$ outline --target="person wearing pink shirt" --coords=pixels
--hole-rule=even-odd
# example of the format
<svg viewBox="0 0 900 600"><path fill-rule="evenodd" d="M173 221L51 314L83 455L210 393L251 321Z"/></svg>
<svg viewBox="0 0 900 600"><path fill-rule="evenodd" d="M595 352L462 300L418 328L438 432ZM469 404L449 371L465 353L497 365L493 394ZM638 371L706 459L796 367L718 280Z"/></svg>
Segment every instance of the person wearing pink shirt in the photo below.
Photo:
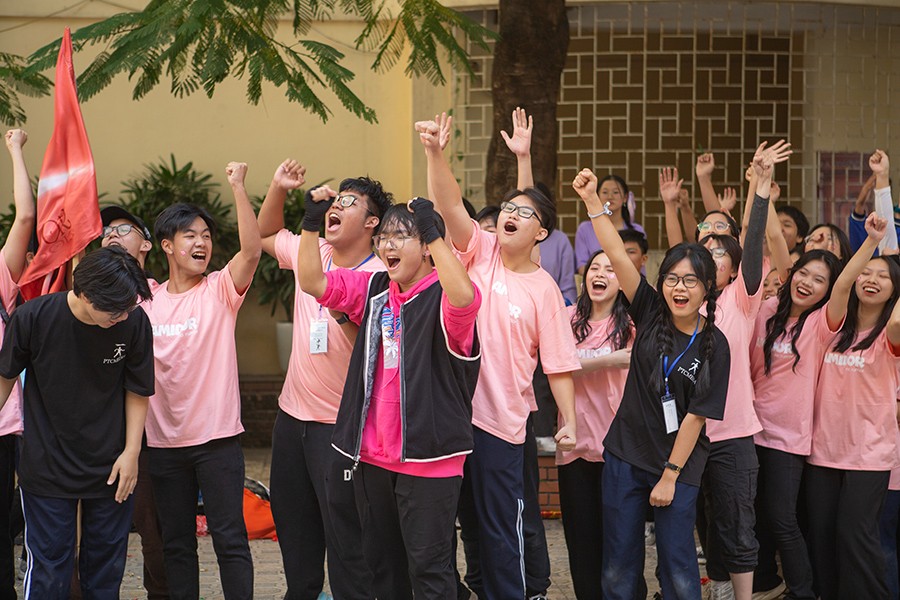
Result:
<svg viewBox="0 0 900 600"><path fill-rule="evenodd" d="M452 244L474 284L484 292L479 322L490 324L479 329L485 356L473 401L474 451L466 462L459 516L467 556L477 553L479 578L467 571L466 582L480 598L524 598L526 591L522 522L525 500L523 447L528 414L536 408L532 385L538 350L563 422L554 438L564 451L576 445L573 372L580 368L562 295L552 277L531 260L535 244L546 238L556 223L556 205L534 187L531 180L530 153L517 153L520 189L510 191L502 200L496 235L485 232L467 214L462 203L460 190L438 142L442 127L432 120L415 123L425 150L429 179L437 207L445 220ZM530 130L525 112L518 108L514 116L517 130ZM511 147L525 140L514 134ZM533 596L542 597L546 590L531 590Z"/></svg>
<svg viewBox="0 0 900 600"><path fill-rule="evenodd" d="M579 424L578 444L570 451L557 450L556 456L559 482L560 505L574 591L577 598L601 598L602 546L602 500L603 442L622 397L630 361L634 331L616 275L607 255L601 249L588 260L581 292L575 305L570 308L570 321L582 369L575 377L576 418Z"/></svg>
<svg viewBox="0 0 900 600"><path fill-rule="evenodd" d="M868 237L850 260L836 283L826 309L827 326L838 335L825 352L816 390L810 451L805 475L810 551L816 591L822 600L853 597L888 598L884 559L879 540L879 516L892 469L898 465L896 391L898 387L897 360L900 355L900 265L891 257L870 258L888 228L888 221L872 212L864 223ZM873 171L887 179L887 164L875 165L870 161Z"/></svg>
<svg viewBox="0 0 900 600"><path fill-rule="evenodd" d="M271 499L288 589L286 598L315 599L323 589L326 549L330 590L337 599L357 600L374 598L372 577L362 553L361 532L352 486L352 461L332 448L331 441L353 344L342 332L342 328L355 327L342 312L335 316L297 285L295 290L291 357L272 436ZM385 212L391 205L392 197L377 181L362 177L344 179L336 192L326 185L307 191L305 206L321 201L328 209L325 215L325 236L319 239L319 260L324 270L345 269L367 273L384 271L383 261L372 252L372 237L378 232ZM277 259L281 267L299 274L297 259L302 236L285 229L284 206L288 192L304 185L305 168L293 160L287 160L277 168L258 216L263 250ZM312 349L315 342L322 344L319 350Z"/></svg>
<svg viewBox="0 0 900 600"><path fill-rule="evenodd" d="M782 583L775 560L776 549L780 556L784 580L791 598L809 600L814 599L812 570L806 543L798 523L797 507L805 461L810 449L812 430L813 401L824 350L833 338L826 322L824 309L841 269L838 259L828 251L816 250L803 255L790 271L777 297L762 302L757 319L751 353L751 370L755 395L754 408L763 429L754 436L760 466L757 493L757 538L760 545L758 565L754 575L755 585L761 590L779 589Z"/></svg>
<svg viewBox="0 0 900 600"><path fill-rule="evenodd" d="M196 535L196 515L198 492L203 494L205 513L218 560L223 592L227 599L245 599L253 596L253 568L243 515L244 461L238 437L243 430L240 417L240 398L234 332L237 314L251 282L262 251L259 230L244 184L247 168L245 163L229 163L225 171L234 196L241 248L223 269L206 275L213 248L216 223L202 207L181 203L166 208L156 220L155 233L168 262L169 279L156 288L153 301L143 305L153 327L156 392L151 398L146 427L149 463L162 531L167 576L171 598L197 598L199 594L199 572Z"/></svg>
<svg viewBox="0 0 900 600"><path fill-rule="evenodd" d="M388 272L375 273L341 269L324 272L318 259L317 233L328 203L315 201L306 206L297 261L300 287L327 307L346 313L352 322L360 324L334 429L333 444L335 449L354 463L353 483L363 532L363 551L374 575L373 590L378 598L431 598L444 600L455 597L457 587L452 558L454 524L464 464L473 447L471 403L480 364L480 348L474 324L482 297L443 238L443 223L430 201L417 197L407 205L394 205L385 213L381 230L373 241Z"/></svg>
<svg viewBox="0 0 900 600"><path fill-rule="evenodd" d="M0 338L4 334L7 323L16 307L18 288L16 284L25 268L29 241L35 226L36 212L34 199L22 148L27 141L26 131L19 129L13 129L5 133L5 141L12 161L13 171L13 194L15 206L15 217L0 254ZM10 535L10 516L15 486L16 445L23 428L21 385L17 383L0 414L0 533L0 600L14 600L16 596L15 586L13 541Z"/></svg>

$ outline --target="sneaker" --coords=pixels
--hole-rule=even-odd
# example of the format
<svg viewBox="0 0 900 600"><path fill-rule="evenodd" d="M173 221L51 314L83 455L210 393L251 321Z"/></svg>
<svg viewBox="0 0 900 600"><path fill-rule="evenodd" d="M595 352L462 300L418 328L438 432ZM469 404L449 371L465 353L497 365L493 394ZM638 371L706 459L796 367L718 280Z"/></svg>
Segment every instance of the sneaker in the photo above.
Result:
<svg viewBox="0 0 900 600"><path fill-rule="evenodd" d="M734 592L731 581L719 581L711 580L708 586L709 593L708 600L735 600Z"/></svg>
<svg viewBox="0 0 900 600"><path fill-rule="evenodd" d="M317 600L334 600L333 596L323 591L324 592L321 592L317 598Z"/></svg>
<svg viewBox="0 0 900 600"><path fill-rule="evenodd" d="M651 546L655 545L655 522L645 522L645 546Z"/></svg>
<svg viewBox="0 0 900 600"><path fill-rule="evenodd" d="M544 437L536 437L536 441L537 449L539 454L555 454L556 450L556 443L555 439L551 436Z"/></svg>
<svg viewBox="0 0 900 600"><path fill-rule="evenodd" d="M766 591L756 592L752 594L752 600L773 600L780 597L786 590L786 586L783 581L776 586L776 587Z"/></svg>
<svg viewBox="0 0 900 600"><path fill-rule="evenodd" d="M707 559L703 550L702 546L696 546L696 552L697 560L699 565L703 565L707 564Z"/></svg>

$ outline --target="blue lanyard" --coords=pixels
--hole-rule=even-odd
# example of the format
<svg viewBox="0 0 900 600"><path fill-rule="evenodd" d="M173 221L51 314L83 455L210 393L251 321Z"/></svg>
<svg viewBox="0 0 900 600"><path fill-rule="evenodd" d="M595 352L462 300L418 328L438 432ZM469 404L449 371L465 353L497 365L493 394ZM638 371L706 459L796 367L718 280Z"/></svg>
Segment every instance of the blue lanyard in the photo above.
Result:
<svg viewBox="0 0 900 600"><path fill-rule="evenodd" d="M375 253L373 252L361 262L350 270L354 271L358 269L365 264L370 260L375 257ZM325 269L326 272L330 272L333 262L333 257L329 257L329 259ZM318 308L318 314L320 320L322 316L322 308L321 303Z"/></svg>
<svg viewBox="0 0 900 600"><path fill-rule="evenodd" d="M694 342L698 332L700 320L699 315L696 326L695 324L695 329L686 348L675 358L671 366L668 365L668 356L663 354L663 372L665 384L665 391L666 395L669 395L668 379L679 361L690 348Z"/></svg>

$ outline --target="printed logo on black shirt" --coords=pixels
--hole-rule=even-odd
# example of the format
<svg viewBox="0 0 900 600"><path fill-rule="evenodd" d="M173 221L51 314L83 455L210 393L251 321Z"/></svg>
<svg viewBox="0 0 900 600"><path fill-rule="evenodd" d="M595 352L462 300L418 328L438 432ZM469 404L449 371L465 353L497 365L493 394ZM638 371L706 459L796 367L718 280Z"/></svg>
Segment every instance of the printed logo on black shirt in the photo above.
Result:
<svg viewBox="0 0 900 600"><path fill-rule="evenodd" d="M694 358L690 366L686 369L682 367L677 367L680 374L689 379L692 383L696 384L697 373L701 365L701 361L700 358Z"/></svg>
<svg viewBox="0 0 900 600"><path fill-rule="evenodd" d="M103 364L114 364L119 362L126 357L125 350L126 345L123 343L116 343L112 358L103 359Z"/></svg>

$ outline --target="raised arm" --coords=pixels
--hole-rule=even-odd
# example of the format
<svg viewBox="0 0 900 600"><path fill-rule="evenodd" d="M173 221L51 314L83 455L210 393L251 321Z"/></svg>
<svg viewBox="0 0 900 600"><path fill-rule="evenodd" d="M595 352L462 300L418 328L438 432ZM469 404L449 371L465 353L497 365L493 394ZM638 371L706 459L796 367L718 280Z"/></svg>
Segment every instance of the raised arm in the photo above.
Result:
<svg viewBox="0 0 900 600"><path fill-rule="evenodd" d="M692 209L689 195L687 190L682 188L679 193L679 208L685 239L689 242L696 240L697 230L697 220Z"/></svg>
<svg viewBox="0 0 900 600"><path fill-rule="evenodd" d="M287 159L277 168L260 209L257 219L260 235L262 239L262 249L268 254L275 257L275 235L285 227L284 220L284 206L288 192L302 186L305 182L305 175L306 169L295 160Z"/></svg>
<svg viewBox="0 0 900 600"><path fill-rule="evenodd" d="M893 202L891 196L889 175L890 169L888 154L881 150L876 150L869 160L869 165L876 177L875 194L875 212L890 223L893 219ZM897 247L897 236L894 228L889 228L886 233L884 239L880 245L882 251L887 248L893 249Z"/></svg>
<svg viewBox="0 0 900 600"><path fill-rule="evenodd" d="M319 233L323 219L332 203L331 195L322 188L317 188L307 195L307 200L301 227L301 236L298 253L297 266L297 277L302 291L318 299L325 293L327 286L327 279L323 269L319 246Z"/></svg>
<svg viewBox="0 0 900 600"><path fill-rule="evenodd" d="M696 164L695 171L700 190L705 212L709 212L715 210L720 210L720 205L712 181L712 175L715 168L715 163L713 153L705 153L698 156Z"/></svg>
<svg viewBox="0 0 900 600"><path fill-rule="evenodd" d="M435 116L434 121L439 126L439 132L438 137L441 150L444 151L449 143L452 136L452 118L445 113ZM432 185L431 179L427 178L426 186L427 188L429 198L434 198L435 194Z"/></svg>
<svg viewBox="0 0 900 600"><path fill-rule="evenodd" d="M517 189L523 189L534 186L530 149L531 145L533 122L532 117L527 115L524 109L517 106L512 115L513 134L511 138L505 131L501 130L501 135L510 151L517 157Z"/></svg>
<svg viewBox="0 0 900 600"><path fill-rule="evenodd" d="M597 193L598 177L589 169L584 169L575 176L573 187L584 203L594 231L601 246L609 257L610 261L619 280L621 289L629 302L633 299L640 282L640 274L628 256L624 244L615 227L610 220L611 211L601 201Z"/></svg>
<svg viewBox="0 0 900 600"><path fill-rule="evenodd" d="M664 204L665 218L665 224L668 242L670 248L684 241L681 231L681 226L679 218L679 195L683 180L678 178L678 169L665 168L659 170L659 194Z"/></svg>
<svg viewBox="0 0 900 600"><path fill-rule="evenodd" d="M464 267L441 236L436 224L436 213L433 203L427 199L416 197L409 204L409 210L413 212L417 228L430 253L435 265L441 285L450 304L455 307L462 308L469 306L473 302L475 295L474 287Z"/></svg>
<svg viewBox="0 0 900 600"><path fill-rule="evenodd" d="M766 231L766 237L772 265L776 271L781 282L786 281L793 264L775 207L775 203L780 195L780 189L777 183L773 182L770 186L769 200L767 212Z"/></svg>
<svg viewBox="0 0 900 600"><path fill-rule="evenodd" d="M29 241L35 228L36 212L35 203L22 148L27 141L27 135L25 131L20 129L14 129L7 132L5 138L6 144L12 160L15 210L15 217L3 249L5 259L13 281L17 281L24 270Z"/></svg>
<svg viewBox="0 0 900 600"><path fill-rule="evenodd" d="M460 189L440 146L440 126L433 121L416 122L415 127L425 151L427 166L428 186L434 195L433 199L437 210L444 219L452 244L459 250L466 250L471 239L473 224L464 207ZM447 119L452 123L452 117Z"/></svg>
<svg viewBox="0 0 900 600"><path fill-rule="evenodd" d="M226 168L226 174L234 196L240 245L240 249L231 260L228 265L236 290L240 293L244 293L252 281L253 276L261 256L262 248L259 226L244 185L247 168L246 163L230 162Z"/></svg>
<svg viewBox="0 0 900 600"><path fill-rule="evenodd" d="M867 205L869 197L872 193L876 186L876 180L877 176L874 172L866 181L860 190L854 206L853 213L860 216L865 216L867 213Z"/></svg>
<svg viewBox="0 0 900 600"><path fill-rule="evenodd" d="M792 153L789 143L781 140L768 149L765 143L760 144L754 156L752 164L757 182L757 190L754 196L754 200L749 210L748 224L744 244L744 257L742 261L742 272L746 289L750 295L756 294L763 277L762 271L763 237L768 217L769 204L768 199L775 165L788 159Z"/></svg>
<svg viewBox="0 0 900 600"><path fill-rule="evenodd" d="M873 212L868 217L865 224L867 237L859 249L844 268L834 284L831 295L826 306L826 316L829 328L833 331L840 325L846 315L848 302L851 290L856 280L872 257L874 251L885 234L889 222Z"/></svg>

